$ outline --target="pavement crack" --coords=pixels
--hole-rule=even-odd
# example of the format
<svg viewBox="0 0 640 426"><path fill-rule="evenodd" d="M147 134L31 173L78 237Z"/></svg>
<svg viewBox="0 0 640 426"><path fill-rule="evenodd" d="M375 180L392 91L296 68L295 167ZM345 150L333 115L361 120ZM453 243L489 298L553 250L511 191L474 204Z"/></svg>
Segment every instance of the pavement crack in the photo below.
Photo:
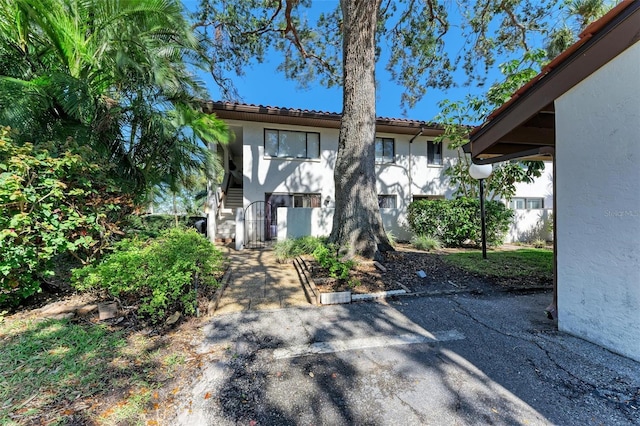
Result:
<svg viewBox="0 0 640 426"><path fill-rule="evenodd" d="M475 322L483 326L488 329L505 336L515 338L526 341L530 341L520 336L516 335L503 331L484 322L475 316L470 312L461 304L459 300L453 298L452 300L458 307L460 309L455 311L469 318Z"/></svg>
<svg viewBox="0 0 640 426"><path fill-rule="evenodd" d="M307 324L305 323L300 315L299 311L295 311L295 314L299 322L302 326L302 330L303 329L306 336L306 341L309 345L310 344L314 343L314 339L312 334L310 332L307 327Z"/></svg>
<svg viewBox="0 0 640 426"><path fill-rule="evenodd" d="M618 406L622 406L629 409L624 411L626 416L632 420L634 412L638 409L633 404L639 400L630 396L628 400L621 403L608 398L606 392L602 392L603 387L591 381L584 379L561 364L547 348L536 338L528 338L527 335L518 335L506 332L490 325L480 319L467 310L459 300L451 299L457 306L456 312L472 320L478 324L498 334L535 345L544 355L554 368L566 375L566 378L559 378L560 382L569 390L582 397L594 396L605 400ZM548 381L554 381L553 377L548 377L544 374L542 367L537 366L535 362L529 357L528 362L535 372L537 376Z"/></svg>

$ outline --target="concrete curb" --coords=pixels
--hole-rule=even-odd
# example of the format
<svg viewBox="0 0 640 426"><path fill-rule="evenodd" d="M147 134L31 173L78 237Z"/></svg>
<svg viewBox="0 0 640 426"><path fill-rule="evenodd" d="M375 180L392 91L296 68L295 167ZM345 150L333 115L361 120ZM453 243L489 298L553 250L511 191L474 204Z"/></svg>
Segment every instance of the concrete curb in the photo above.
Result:
<svg viewBox="0 0 640 426"><path fill-rule="evenodd" d="M225 290L229 283L232 272L232 268L229 263L221 281L221 285L216 294L215 300L213 301L213 305L209 304L207 311L207 316L212 316L217 309L220 301Z"/></svg>
<svg viewBox="0 0 640 426"><path fill-rule="evenodd" d="M356 301L360 301L378 299L384 299L397 296L414 295L406 286L398 283L402 289L392 290L380 292L364 294L354 294L349 291L321 293L318 289L312 277L310 276L306 262L300 257L296 257L293 262L303 284L304 289L308 299L312 304L317 305L344 304Z"/></svg>
<svg viewBox="0 0 640 426"><path fill-rule="evenodd" d="M309 275L306 263L301 258L297 257L293 260L294 267L298 273L300 279L303 284L303 288L307 297L308 301L314 305L320 305L320 293L318 289L310 275Z"/></svg>
<svg viewBox="0 0 640 426"><path fill-rule="evenodd" d="M385 299L389 297L393 297L406 295L407 291L403 289L393 290L364 294L352 294L352 301L368 300L379 299Z"/></svg>

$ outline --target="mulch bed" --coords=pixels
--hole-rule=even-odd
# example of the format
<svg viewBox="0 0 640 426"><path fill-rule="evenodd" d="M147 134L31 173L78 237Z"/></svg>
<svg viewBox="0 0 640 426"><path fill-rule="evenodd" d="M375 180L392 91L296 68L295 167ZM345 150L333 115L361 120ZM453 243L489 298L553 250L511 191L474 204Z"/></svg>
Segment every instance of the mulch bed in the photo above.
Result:
<svg viewBox="0 0 640 426"><path fill-rule="evenodd" d="M551 288L552 280L538 277L512 277L504 278L480 276L476 276L444 261L443 259L448 253L444 251L428 252L415 250L410 245L400 244L396 246L396 251L384 253L380 263L386 268L386 272L382 272L370 260L358 259L358 263L352 272L349 280L341 280L330 277L328 271L324 269L311 257L304 258L315 284L320 292L350 291L356 294L362 294L407 288L411 292L441 292L461 290L484 292L495 290L535 290ZM426 275L425 279L418 276L418 271L423 271Z"/></svg>

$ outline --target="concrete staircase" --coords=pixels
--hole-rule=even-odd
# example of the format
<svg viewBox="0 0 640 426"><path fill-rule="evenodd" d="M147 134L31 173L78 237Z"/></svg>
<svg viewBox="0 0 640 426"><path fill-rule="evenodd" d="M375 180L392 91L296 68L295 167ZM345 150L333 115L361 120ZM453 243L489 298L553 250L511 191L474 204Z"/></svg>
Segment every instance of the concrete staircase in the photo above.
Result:
<svg viewBox="0 0 640 426"><path fill-rule="evenodd" d="M236 226L235 223L235 213L237 208L243 207L243 188L229 188L226 194L220 210L219 217L217 221L217 226L216 239L219 240L229 241L235 239Z"/></svg>
<svg viewBox="0 0 640 426"><path fill-rule="evenodd" d="M228 190L223 203L223 210L231 209L235 213L236 208L243 207L243 188L228 188Z"/></svg>

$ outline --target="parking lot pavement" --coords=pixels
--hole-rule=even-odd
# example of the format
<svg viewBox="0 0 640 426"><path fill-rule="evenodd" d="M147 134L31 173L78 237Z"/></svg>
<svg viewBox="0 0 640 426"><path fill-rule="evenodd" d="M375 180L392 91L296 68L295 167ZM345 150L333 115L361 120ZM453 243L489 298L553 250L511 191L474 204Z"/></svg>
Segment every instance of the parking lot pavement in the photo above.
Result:
<svg viewBox="0 0 640 426"><path fill-rule="evenodd" d="M216 316L205 329L201 352L208 355L174 423L210 425L254 424L261 425L300 425L323 424L339 425L458 424L564 424L571 425L598 424L617 425L640 424L640 364L577 338L557 331L555 324L544 317L543 311L550 294L492 294L483 296L461 295L402 299L320 307L301 307L264 311L248 311Z"/></svg>

